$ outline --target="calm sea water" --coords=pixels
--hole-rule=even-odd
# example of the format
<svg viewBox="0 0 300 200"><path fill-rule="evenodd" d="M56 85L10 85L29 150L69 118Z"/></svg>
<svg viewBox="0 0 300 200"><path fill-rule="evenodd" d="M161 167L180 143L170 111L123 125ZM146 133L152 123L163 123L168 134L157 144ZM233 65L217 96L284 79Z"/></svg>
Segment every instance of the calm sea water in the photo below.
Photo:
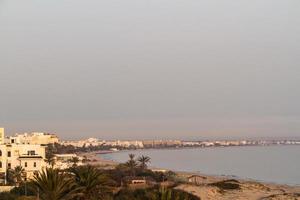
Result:
<svg viewBox="0 0 300 200"><path fill-rule="evenodd" d="M101 157L121 162L128 160L128 154L133 152L136 156L143 155L151 156L151 166L180 171L199 172L212 175L233 175L242 178L247 178L267 182L295 185L300 185L300 146L255 146L251 147L230 147L182 149L177 149L159 150L161 149L146 150L126 151L102 155Z"/></svg>

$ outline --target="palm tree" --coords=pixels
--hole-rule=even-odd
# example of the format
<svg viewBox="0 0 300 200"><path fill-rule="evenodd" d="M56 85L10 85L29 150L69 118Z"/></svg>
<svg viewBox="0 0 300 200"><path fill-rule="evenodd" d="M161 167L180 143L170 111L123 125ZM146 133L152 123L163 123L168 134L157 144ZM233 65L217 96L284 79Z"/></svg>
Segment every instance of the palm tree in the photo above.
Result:
<svg viewBox="0 0 300 200"><path fill-rule="evenodd" d="M105 194L105 193L109 191L108 186L108 181L109 181L108 177L104 175L101 171L94 167L89 165L85 166L83 166L70 168L70 172L74 175L75 182L77 186L77 187L81 188L81 193L83 194L80 199L91 199L94 197L100 196Z"/></svg>
<svg viewBox="0 0 300 200"><path fill-rule="evenodd" d="M20 184L23 180L23 176L25 175L25 171L23 167L22 169L22 166L18 166L13 169L10 169L8 172L9 179L14 182L16 186L19 186Z"/></svg>
<svg viewBox="0 0 300 200"><path fill-rule="evenodd" d="M44 170L38 174L34 176L32 183L32 189L36 190L37 194L38 194L40 199L43 200L70 200L79 195L79 190L82 188L77 187L72 178L65 173L64 172L60 172L56 169L50 168L46 168L46 170Z"/></svg>
<svg viewBox="0 0 300 200"><path fill-rule="evenodd" d="M54 152L56 151L55 149L55 145L53 144L48 144L47 148L46 149L45 162L47 162L49 166L51 166L53 168L55 164L55 160L56 162Z"/></svg>
<svg viewBox="0 0 300 200"><path fill-rule="evenodd" d="M172 192L172 190L164 187L160 187L162 188L159 188L158 194L158 198L156 199L165 200L169 200L174 199ZM179 197L178 198L179 200Z"/></svg>
<svg viewBox="0 0 300 200"><path fill-rule="evenodd" d="M126 166L130 169L131 175L131 176L135 176L135 170L137 166L137 163L135 159L134 160L135 156L134 154L129 154L129 159L126 163Z"/></svg>
<svg viewBox="0 0 300 200"><path fill-rule="evenodd" d="M55 164L55 159L54 154L50 153L46 153L46 155L45 162L49 164L48 165L52 167L53 168Z"/></svg>
<svg viewBox="0 0 300 200"><path fill-rule="evenodd" d="M74 164L71 166L76 167L78 162L79 162L79 158L75 156L73 157L71 157L73 158L68 161Z"/></svg>
<svg viewBox="0 0 300 200"><path fill-rule="evenodd" d="M147 169L148 166L147 166L151 159L150 158L150 157L142 155L142 157L141 155L138 159L138 161L140 164L141 169L143 170Z"/></svg>
<svg viewBox="0 0 300 200"><path fill-rule="evenodd" d="M135 154L129 154L129 156L130 160L134 160L135 156Z"/></svg>

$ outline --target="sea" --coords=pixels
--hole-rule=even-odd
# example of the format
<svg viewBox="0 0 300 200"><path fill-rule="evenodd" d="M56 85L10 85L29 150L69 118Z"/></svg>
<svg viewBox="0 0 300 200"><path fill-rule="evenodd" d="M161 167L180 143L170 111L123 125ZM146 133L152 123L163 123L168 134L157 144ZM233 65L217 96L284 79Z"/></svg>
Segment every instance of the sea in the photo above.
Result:
<svg viewBox="0 0 300 200"><path fill-rule="evenodd" d="M149 164L151 167L190 172L201 173L209 175L228 176L245 179L249 179L263 182L294 185L300 185L300 145L276 145L272 146L247 146L225 147L195 148L163 149L148 149L142 150L122 151L101 155L102 158L120 162L126 162L128 159L128 154L133 153L137 157L141 155L149 156L151 159L151 163Z"/></svg>

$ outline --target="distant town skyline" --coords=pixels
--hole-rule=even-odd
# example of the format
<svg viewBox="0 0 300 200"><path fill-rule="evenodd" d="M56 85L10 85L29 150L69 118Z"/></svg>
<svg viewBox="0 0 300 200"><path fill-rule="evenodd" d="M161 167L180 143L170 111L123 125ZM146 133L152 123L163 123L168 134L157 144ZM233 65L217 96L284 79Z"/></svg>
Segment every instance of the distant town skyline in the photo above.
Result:
<svg viewBox="0 0 300 200"><path fill-rule="evenodd" d="M13 0L1 0L0 5L0 127L6 128L6 133L40 131L57 133L61 138L74 139L91 137L128 139L155 138L266 137L300 137L300 66L300 22L299 1L284 2L277 0L227 1L221 2L216 0L183 2L179 1L140 0L116 1L84 1L74 0L70 5L68 1L37 1L33 3Z"/></svg>

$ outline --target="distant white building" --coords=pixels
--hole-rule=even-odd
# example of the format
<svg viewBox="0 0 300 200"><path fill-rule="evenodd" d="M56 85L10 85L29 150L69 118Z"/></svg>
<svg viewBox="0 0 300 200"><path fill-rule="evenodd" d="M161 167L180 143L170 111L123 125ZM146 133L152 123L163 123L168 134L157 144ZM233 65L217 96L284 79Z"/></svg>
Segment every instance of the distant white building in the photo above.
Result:
<svg viewBox="0 0 300 200"><path fill-rule="evenodd" d="M116 146L127 147L133 146L137 148L143 148L144 146L142 141L134 140L126 140L128 141L124 140L125 141L118 140L114 140L116 141L104 141L106 142L102 145L112 146Z"/></svg>
<svg viewBox="0 0 300 200"><path fill-rule="evenodd" d="M85 140L71 141L60 141L60 144L66 146L70 145L76 147L82 147L97 146L102 145L106 142L105 141L97 139L98 138L89 138Z"/></svg>
<svg viewBox="0 0 300 200"><path fill-rule="evenodd" d="M9 143L14 144L45 144L43 145L58 143L59 140L57 136L53 134L46 133L40 132L34 132L32 133L17 134L14 136L10 136L9 139Z"/></svg>

